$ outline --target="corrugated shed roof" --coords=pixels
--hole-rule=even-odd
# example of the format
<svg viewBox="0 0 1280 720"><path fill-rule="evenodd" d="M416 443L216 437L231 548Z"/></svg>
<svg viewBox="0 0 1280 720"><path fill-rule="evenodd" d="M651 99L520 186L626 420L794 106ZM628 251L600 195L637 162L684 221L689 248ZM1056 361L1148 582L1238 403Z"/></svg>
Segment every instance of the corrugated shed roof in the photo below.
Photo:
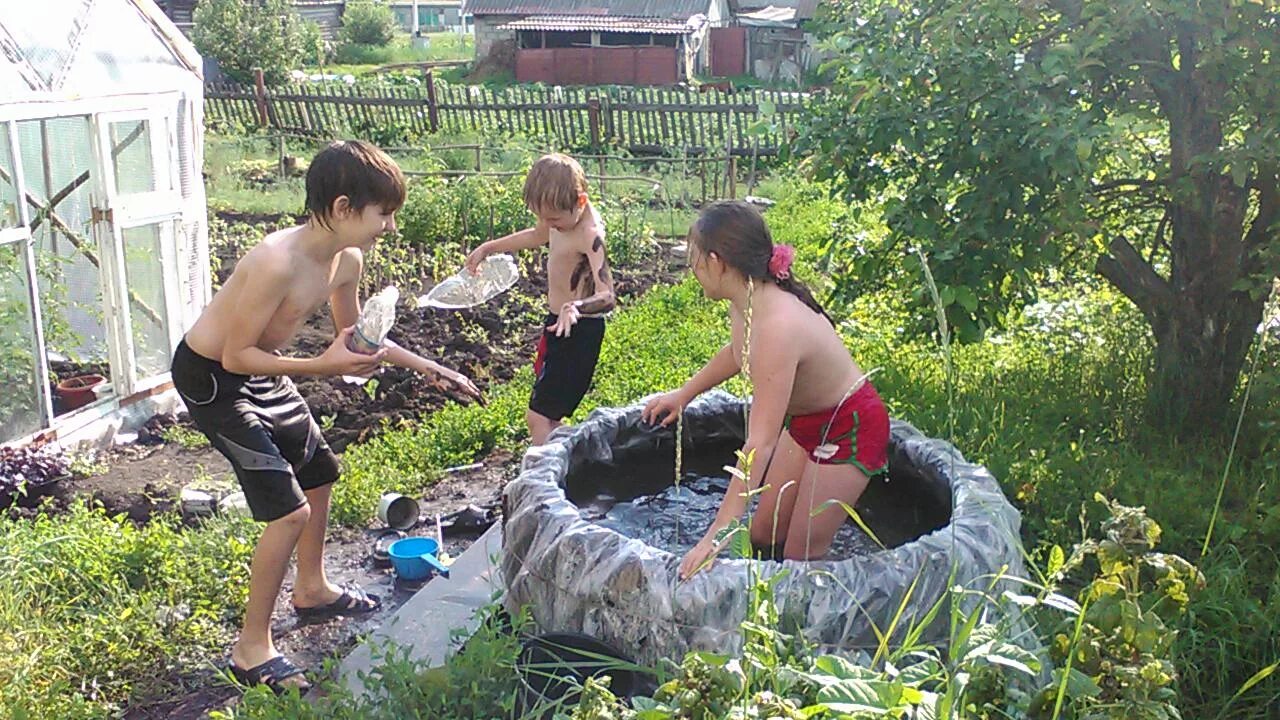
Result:
<svg viewBox="0 0 1280 720"><path fill-rule="evenodd" d="M707 13L712 0L464 0L464 12L476 15L492 14L521 15L578 15L686 19L694 15Z"/></svg>
<svg viewBox="0 0 1280 720"><path fill-rule="evenodd" d="M588 31L646 33L679 35L692 33L696 27L679 20L643 18L584 16L552 16L544 15L524 18L504 25L499 28L505 30Z"/></svg>

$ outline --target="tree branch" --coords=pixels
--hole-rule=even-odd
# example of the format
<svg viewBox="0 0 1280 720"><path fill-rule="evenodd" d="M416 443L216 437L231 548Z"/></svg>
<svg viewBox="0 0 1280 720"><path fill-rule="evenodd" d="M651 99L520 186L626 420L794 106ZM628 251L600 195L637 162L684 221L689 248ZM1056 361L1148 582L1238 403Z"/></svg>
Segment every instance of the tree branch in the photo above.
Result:
<svg viewBox="0 0 1280 720"><path fill-rule="evenodd" d="M1172 249L1167 240L1166 235L1168 224L1170 220L1170 213L1169 206L1166 205L1165 209L1158 223L1151 247L1149 255L1146 261L1149 265L1153 264L1157 251L1163 247L1168 248L1171 254Z"/></svg>
<svg viewBox="0 0 1280 720"><path fill-rule="evenodd" d="M1110 254L1101 256L1096 263L1096 271L1135 303L1157 332L1169 313L1174 296L1168 282L1156 273L1152 267L1129 242L1118 235L1110 241L1108 248Z"/></svg>
<svg viewBox="0 0 1280 720"><path fill-rule="evenodd" d="M1123 178L1101 183L1092 184L1090 188L1091 192L1102 192L1123 187L1152 188L1159 184L1155 181L1133 178Z"/></svg>

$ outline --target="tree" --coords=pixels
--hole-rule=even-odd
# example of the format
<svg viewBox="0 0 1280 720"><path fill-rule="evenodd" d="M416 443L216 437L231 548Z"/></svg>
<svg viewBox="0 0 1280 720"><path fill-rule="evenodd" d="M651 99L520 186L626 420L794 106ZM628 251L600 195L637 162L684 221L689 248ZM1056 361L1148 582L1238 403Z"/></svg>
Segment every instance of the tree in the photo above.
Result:
<svg viewBox="0 0 1280 720"><path fill-rule="evenodd" d="M386 4L372 0L365 1L348 3L344 12L339 36L343 43L370 46L384 46L390 44L397 36L399 27L393 12Z"/></svg>
<svg viewBox="0 0 1280 720"><path fill-rule="evenodd" d="M215 58L225 73L241 82L253 82L255 67L264 71L264 81L269 84L283 83L304 58L304 31L301 19L286 0L201 0L195 9L192 41L201 53Z"/></svg>
<svg viewBox="0 0 1280 720"><path fill-rule="evenodd" d="M919 280L920 266L908 249L923 249L939 284L948 319L962 340L977 340L1019 304L1033 298L1037 284L1066 266L1089 266L1133 301L1148 321L1156 344L1149 404L1165 427L1190 432L1223 419L1257 326L1270 282L1280 268L1280 22L1276 0L921 0L838 0L827 4L822 30L831 53L831 86L796 145L797 152L814 152L813 165L850 199L882 198L888 238L861 248L852 238L837 241L853 278L842 284L842 292L855 292L876 278Z"/></svg>

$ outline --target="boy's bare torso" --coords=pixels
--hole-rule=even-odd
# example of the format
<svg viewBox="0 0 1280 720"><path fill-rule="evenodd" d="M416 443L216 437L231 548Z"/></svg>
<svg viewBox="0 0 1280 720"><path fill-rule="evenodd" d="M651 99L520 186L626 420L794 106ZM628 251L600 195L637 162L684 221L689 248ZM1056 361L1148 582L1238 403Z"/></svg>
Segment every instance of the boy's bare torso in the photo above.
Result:
<svg viewBox="0 0 1280 720"><path fill-rule="evenodd" d="M352 248L341 251L326 262L304 252L299 241L301 226L272 233L241 258L231 276L215 296L202 316L186 335L187 342L195 352L213 359L221 360L232 324L244 322L248 313L269 313L270 317L255 344L261 350L272 352L285 347L292 339L302 324L328 300L336 289L351 281L351 271L358 271L359 251ZM288 268L286 294L277 307L247 307L242 299L250 282L276 282L281 268Z"/></svg>
<svg viewBox="0 0 1280 720"><path fill-rule="evenodd" d="M600 289L612 284L606 261L598 271L593 271L589 253L604 253L605 227L597 211L591 206L585 212L581 222L566 234L550 229L549 252L547 262L549 311L554 314L566 303L591 297ZM582 308L583 315L592 314L588 308Z"/></svg>

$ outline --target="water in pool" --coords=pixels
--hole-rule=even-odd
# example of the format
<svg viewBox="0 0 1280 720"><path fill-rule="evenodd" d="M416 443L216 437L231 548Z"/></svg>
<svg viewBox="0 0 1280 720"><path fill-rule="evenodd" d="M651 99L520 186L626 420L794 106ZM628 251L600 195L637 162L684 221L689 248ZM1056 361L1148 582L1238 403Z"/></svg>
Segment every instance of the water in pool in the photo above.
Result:
<svg viewBox="0 0 1280 720"><path fill-rule="evenodd" d="M610 466L586 465L571 473L568 483L568 496L579 506L581 515L585 519L674 554L682 554L692 548L702 537L715 515L727 489L729 476L722 466L733 461L731 451L703 452L685 464L678 489L674 484L674 457L664 462L650 458L626 460ZM838 559L877 551L879 547L854 522L846 522L839 530L826 559Z"/></svg>

